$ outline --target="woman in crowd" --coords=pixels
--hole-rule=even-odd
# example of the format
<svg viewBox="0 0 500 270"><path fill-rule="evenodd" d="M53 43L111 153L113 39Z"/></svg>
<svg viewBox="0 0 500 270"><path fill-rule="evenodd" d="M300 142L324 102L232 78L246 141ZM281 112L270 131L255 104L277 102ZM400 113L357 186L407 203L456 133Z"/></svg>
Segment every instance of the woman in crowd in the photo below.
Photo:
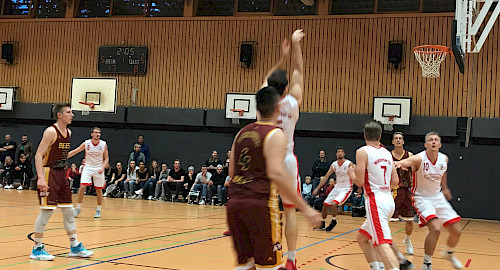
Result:
<svg viewBox="0 0 500 270"><path fill-rule="evenodd" d="M136 181L138 178L137 173L138 167L137 169L136 164L133 160L129 162L129 166L127 170L127 173L126 180L119 182L120 189L124 191L124 198L131 198L133 197L133 193L135 190Z"/></svg>

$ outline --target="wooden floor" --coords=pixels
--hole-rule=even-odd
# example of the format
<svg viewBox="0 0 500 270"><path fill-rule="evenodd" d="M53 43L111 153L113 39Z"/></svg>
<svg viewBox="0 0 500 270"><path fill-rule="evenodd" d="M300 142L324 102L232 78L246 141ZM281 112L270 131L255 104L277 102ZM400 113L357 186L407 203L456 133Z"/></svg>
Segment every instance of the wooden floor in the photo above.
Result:
<svg viewBox="0 0 500 270"><path fill-rule="evenodd" d="M35 191L4 190L0 189L0 269L143 269L232 269L235 261L231 238L222 236L222 232L226 229L225 208L217 206L202 206L140 200L106 198L101 219L93 219L96 198L92 196L85 196L82 213L77 219L78 239L96 253L91 259L76 259L67 257L69 243L62 224L62 216L59 210L54 214L48 225L44 240L47 250L58 257L52 262L41 262L28 259L33 244L28 238L33 231L33 225L39 211ZM365 219L342 215L338 218L339 223L332 233L312 231L299 213L299 235L297 257L300 269L369 269L355 240L356 231ZM500 222L463 219L460 225L464 231L456 255L468 269L500 269ZM416 255L407 257L420 268L423 255L423 242L427 231L416 227L412 238ZM404 224L394 223L391 226L395 242L401 245L404 235ZM433 270L452 269L448 262L438 257L436 252L433 262ZM443 249L447 233L443 231L437 250Z"/></svg>

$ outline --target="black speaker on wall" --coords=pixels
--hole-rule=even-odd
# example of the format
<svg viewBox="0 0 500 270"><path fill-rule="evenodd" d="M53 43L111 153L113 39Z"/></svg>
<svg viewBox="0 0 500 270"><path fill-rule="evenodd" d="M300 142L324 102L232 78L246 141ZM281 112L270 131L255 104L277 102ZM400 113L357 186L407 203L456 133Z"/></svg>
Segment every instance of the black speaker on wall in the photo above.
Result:
<svg viewBox="0 0 500 270"><path fill-rule="evenodd" d="M3 45L2 43L1 54L1 58L6 60L7 63L12 64L14 59L13 58L13 44L9 43L4 43Z"/></svg>
<svg viewBox="0 0 500 270"><path fill-rule="evenodd" d="M242 43L240 46L240 62L241 62L246 65L247 68L251 68L250 67L252 63L253 49L253 44L249 43Z"/></svg>
<svg viewBox="0 0 500 270"><path fill-rule="evenodd" d="M391 41L389 42L388 57L388 62L393 65L394 69L405 68L401 65L403 61L404 42Z"/></svg>

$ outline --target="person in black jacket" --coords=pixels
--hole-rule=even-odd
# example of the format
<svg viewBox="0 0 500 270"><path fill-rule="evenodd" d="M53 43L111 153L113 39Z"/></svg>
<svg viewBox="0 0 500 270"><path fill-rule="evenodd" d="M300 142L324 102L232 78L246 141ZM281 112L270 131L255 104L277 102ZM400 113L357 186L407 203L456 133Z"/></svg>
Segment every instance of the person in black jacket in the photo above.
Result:
<svg viewBox="0 0 500 270"><path fill-rule="evenodd" d="M222 194L223 196L222 188L224 187L226 176L223 171L223 167L222 165L218 165L215 173L211 178L208 185L208 195L207 200L211 198L213 193L217 191L217 197L218 201L217 205L222 205Z"/></svg>
<svg viewBox="0 0 500 270"><path fill-rule="evenodd" d="M5 163L0 166L0 183L4 183L3 186L6 189L12 189L14 188L13 183L13 176L12 174L14 170L14 164L13 160L10 156L6 156L5 159ZM0 184L0 187L2 187L2 184Z"/></svg>
<svg viewBox="0 0 500 270"><path fill-rule="evenodd" d="M312 169L313 172L312 177L313 191L319 185L320 181L320 177L325 176L329 169L330 165L326 158L326 154L325 150L320 150L319 153L319 159L314 162Z"/></svg>
<svg viewBox="0 0 500 270"><path fill-rule="evenodd" d="M33 177L32 165L31 164L29 160L28 162L26 155L24 154L20 154L18 163L16 165L12 173L14 179L21 179L21 184L18 188L18 190L23 190L23 187L28 187L29 189L29 182Z"/></svg>
<svg viewBox="0 0 500 270"><path fill-rule="evenodd" d="M183 202L187 202L187 200L189 192L194 184L196 177L195 169L193 165L191 165L188 167L188 171L186 175L185 176L183 184Z"/></svg>

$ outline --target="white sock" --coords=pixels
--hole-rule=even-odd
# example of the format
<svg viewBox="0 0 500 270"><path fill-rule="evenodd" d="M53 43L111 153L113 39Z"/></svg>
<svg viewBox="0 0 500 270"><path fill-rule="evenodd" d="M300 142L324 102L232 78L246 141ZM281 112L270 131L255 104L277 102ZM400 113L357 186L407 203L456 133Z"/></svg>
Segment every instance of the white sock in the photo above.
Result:
<svg viewBox="0 0 500 270"><path fill-rule="evenodd" d="M381 270L385 270L385 266L383 262L378 262L379 269Z"/></svg>
<svg viewBox="0 0 500 270"><path fill-rule="evenodd" d="M38 248L38 247L42 246L42 238L34 238L35 244L34 243L34 248Z"/></svg>
<svg viewBox="0 0 500 270"><path fill-rule="evenodd" d="M410 241L410 235L406 235L404 239L405 243L406 242Z"/></svg>
<svg viewBox="0 0 500 270"><path fill-rule="evenodd" d="M326 218L322 218L322 222L325 222L326 220Z"/></svg>
<svg viewBox="0 0 500 270"><path fill-rule="evenodd" d="M390 270L399 270L399 268L393 268Z"/></svg>
<svg viewBox="0 0 500 270"><path fill-rule="evenodd" d="M100 211L101 211L101 205L97 205L97 209L95 210Z"/></svg>
<svg viewBox="0 0 500 270"><path fill-rule="evenodd" d="M76 203L76 207L77 209L81 209L81 203Z"/></svg>
<svg viewBox="0 0 500 270"><path fill-rule="evenodd" d="M75 247L78 246L79 242L78 243L77 235L75 234L71 235L69 235L69 238L71 247Z"/></svg>
<svg viewBox="0 0 500 270"><path fill-rule="evenodd" d="M292 251L288 251L288 259L293 261L294 263L295 261L296 250Z"/></svg>
<svg viewBox="0 0 500 270"><path fill-rule="evenodd" d="M379 268L378 262L371 262L370 264L369 262L370 268L372 270L372 269L374 270L378 270Z"/></svg>
<svg viewBox="0 0 500 270"><path fill-rule="evenodd" d="M332 217L332 220L336 220L337 219L336 215L335 217Z"/></svg>
<svg viewBox="0 0 500 270"><path fill-rule="evenodd" d="M454 248L453 247L449 247L447 244L446 247L445 251L449 253L453 253L454 252Z"/></svg>
<svg viewBox="0 0 500 270"><path fill-rule="evenodd" d="M423 262L426 263L432 263L432 256L430 255L424 254L424 258Z"/></svg>

